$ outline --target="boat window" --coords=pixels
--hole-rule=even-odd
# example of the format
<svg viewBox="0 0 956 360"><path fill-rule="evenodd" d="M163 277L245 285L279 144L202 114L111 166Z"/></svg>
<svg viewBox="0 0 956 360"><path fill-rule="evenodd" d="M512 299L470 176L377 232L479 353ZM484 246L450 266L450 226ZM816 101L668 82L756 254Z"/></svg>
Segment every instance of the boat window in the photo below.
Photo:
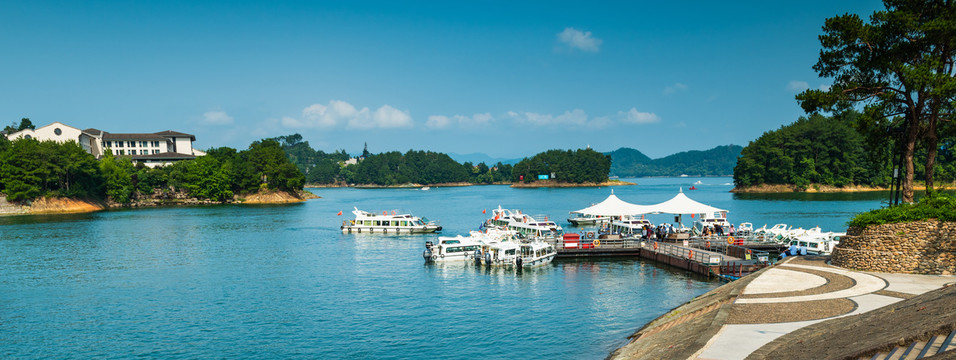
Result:
<svg viewBox="0 0 956 360"><path fill-rule="evenodd" d="M461 252L462 250L462 248L460 247L449 247L448 249L447 247L446 253L450 253Z"/></svg>
<svg viewBox="0 0 956 360"><path fill-rule="evenodd" d="M442 243L445 244L457 244L461 242L458 240L443 240Z"/></svg>
<svg viewBox="0 0 956 360"><path fill-rule="evenodd" d="M408 222L406 221L401 221L401 226L408 226Z"/></svg>
<svg viewBox="0 0 956 360"><path fill-rule="evenodd" d="M809 243L809 247L813 248L817 248L819 244L817 243Z"/></svg>
<svg viewBox="0 0 956 360"><path fill-rule="evenodd" d="M507 249L506 251L505 249L505 254L508 255L515 255L516 252L515 249Z"/></svg>
<svg viewBox="0 0 956 360"><path fill-rule="evenodd" d="M799 244L801 246L806 246L808 245L807 242L803 241L800 241Z"/></svg>

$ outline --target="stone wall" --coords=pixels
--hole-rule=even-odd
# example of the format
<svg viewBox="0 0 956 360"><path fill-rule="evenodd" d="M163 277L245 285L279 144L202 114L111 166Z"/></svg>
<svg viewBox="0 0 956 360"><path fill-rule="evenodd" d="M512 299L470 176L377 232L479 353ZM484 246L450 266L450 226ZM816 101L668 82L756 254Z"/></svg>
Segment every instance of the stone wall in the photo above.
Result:
<svg viewBox="0 0 956 360"><path fill-rule="evenodd" d="M850 228L832 254L832 263L838 266L858 270L897 273L910 273L951 275L956 273L956 222L944 222L931 220L918 222L887 224L876 226L869 226L863 229L857 228Z"/></svg>

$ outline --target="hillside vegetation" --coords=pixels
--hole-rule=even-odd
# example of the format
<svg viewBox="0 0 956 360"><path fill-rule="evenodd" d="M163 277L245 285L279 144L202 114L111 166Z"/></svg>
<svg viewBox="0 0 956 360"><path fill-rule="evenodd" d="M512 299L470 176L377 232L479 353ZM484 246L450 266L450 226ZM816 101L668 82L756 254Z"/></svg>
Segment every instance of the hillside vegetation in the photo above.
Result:
<svg viewBox="0 0 956 360"><path fill-rule="evenodd" d="M726 145L703 151L685 151L657 159L652 159L637 150L629 148L622 148L605 154L611 155L612 163L610 169L610 174L623 177L662 176L678 176L683 174L705 176L719 176L732 174L742 147L737 145Z"/></svg>

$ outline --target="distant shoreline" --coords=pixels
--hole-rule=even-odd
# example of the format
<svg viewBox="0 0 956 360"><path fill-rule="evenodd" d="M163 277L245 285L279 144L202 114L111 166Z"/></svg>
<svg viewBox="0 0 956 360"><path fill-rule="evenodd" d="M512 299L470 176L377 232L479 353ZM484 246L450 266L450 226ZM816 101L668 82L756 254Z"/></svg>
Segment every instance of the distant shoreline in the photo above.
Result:
<svg viewBox="0 0 956 360"><path fill-rule="evenodd" d="M890 191L890 188L855 185L850 185L842 187L838 187L830 185L812 184L803 189L791 184L763 184L761 185L742 187L736 187L729 192L734 193L791 193L795 192L816 193L840 193L863 192L886 191ZM914 190L921 191L925 190L925 185L914 185Z"/></svg>

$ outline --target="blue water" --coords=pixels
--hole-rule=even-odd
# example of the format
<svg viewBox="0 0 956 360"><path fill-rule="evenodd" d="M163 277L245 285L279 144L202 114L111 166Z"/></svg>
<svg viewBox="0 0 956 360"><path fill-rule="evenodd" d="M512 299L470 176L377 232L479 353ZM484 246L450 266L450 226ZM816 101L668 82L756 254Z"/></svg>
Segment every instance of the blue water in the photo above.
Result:
<svg viewBox="0 0 956 360"><path fill-rule="evenodd" d="M284 206L217 206L124 210L75 215L0 217L0 358L226 358L249 357L282 358L530 358L599 359L623 344L636 329L674 307L720 284L684 271L634 259L557 260L551 266L521 271L458 265L425 265L421 257L424 241L435 235L395 236L341 233L338 227L354 205L371 211L402 209L440 221L446 234L466 233L485 219L482 210L502 206L563 221L568 212L604 200L611 188L553 189L514 189L501 185L422 190L406 189L313 189L322 199ZM682 187L692 199L730 210L731 222L778 223L842 231L851 214L880 206L880 195L832 198L738 196L730 194L730 178L631 179L640 185L612 188L621 199L645 205L667 200ZM674 220L671 216L656 215L654 221ZM698 190L686 190L699 179Z"/></svg>

